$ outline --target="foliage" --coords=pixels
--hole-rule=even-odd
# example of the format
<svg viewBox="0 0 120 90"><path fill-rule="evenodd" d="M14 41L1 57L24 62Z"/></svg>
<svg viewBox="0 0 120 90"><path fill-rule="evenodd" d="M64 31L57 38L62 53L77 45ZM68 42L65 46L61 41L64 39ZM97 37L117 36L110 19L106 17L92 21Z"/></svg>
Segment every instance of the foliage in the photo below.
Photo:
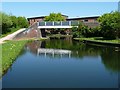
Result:
<svg viewBox="0 0 120 90"><path fill-rule="evenodd" d="M74 39L75 37L79 38L77 37L104 37L106 39L111 39L120 38L120 12L116 12L118 11L115 12L107 13L98 18L99 23L100 21L100 26L94 27L95 28L90 28L81 23L79 24L78 28L74 27L72 28L73 34Z"/></svg>
<svg viewBox="0 0 120 90"><path fill-rule="evenodd" d="M76 27L72 27L72 32L73 38L80 36L78 34L78 28Z"/></svg>
<svg viewBox="0 0 120 90"><path fill-rule="evenodd" d="M4 75L5 71L7 71L7 70L12 64L17 57L20 53L23 47L27 41L9 41L6 43L2 44L2 70L4 71L2 71Z"/></svg>
<svg viewBox="0 0 120 90"><path fill-rule="evenodd" d="M18 20L16 16L10 16L11 19L13 24L12 23L12 27L15 27L15 29L18 25Z"/></svg>
<svg viewBox="0 0 120 90"><path fill-rule="evenodd" d="M12 31L5 33L7 34L4 34L0 35L0 38L4 37L20 29L20 27L16 27L15 29L14 27L9 29Z"/></svg>
<svg viewBox="0 0 120 90"><path fill-rule="evenodd" d="M28 27L28 23L25 17L23 17L19 16L18 19L18 26L22 28L27 28Z"/></svg>
<svg viewBox="0 0 120 90"><path fill-rule="evenodd" d="M45 17L45 21L65 21L65 17L61 15L63 14L60 13L50 13L50 15Z"/></svg>
<svg viewBox="0 0 120 90"><path fill-rule="evenodd" d="M2 33L6 33L9 32L12 25L13 24L9 16L10 15L8 15L4 13L0 12L0 21L2 21L1 25L2 23Z"/></svg>
<svg viewBox="0 0 120 90"><path fill-rule="evenodd" d="M12 32L13 28L19 28L17 27L22 28L27 28L28 26L28 22L26 18L24 17L18 17L11 15L9 15L3 12L0 12L0 18L1 24L0 22L0 27L2 27L2 31L1 29L2 34L6 34L7 33Z"/></svg>
<svg viewBox="0 0 120 90"><path fill-rule="evenodd" d="M79 27L73 27L72 30L73 34L73 38L78 37L87 37L89 29L89 28L81 23L77 26Z"/></svg>
<svg viewBox="0 0 120 90"><path fill-rule="evenodd" d="M114 38L120 37L120 12L116 12L118 11L115 12L107 13L98 18L99 23L100 21L100 25L101 31L102 33L105 38L116 39Z"/></svg>

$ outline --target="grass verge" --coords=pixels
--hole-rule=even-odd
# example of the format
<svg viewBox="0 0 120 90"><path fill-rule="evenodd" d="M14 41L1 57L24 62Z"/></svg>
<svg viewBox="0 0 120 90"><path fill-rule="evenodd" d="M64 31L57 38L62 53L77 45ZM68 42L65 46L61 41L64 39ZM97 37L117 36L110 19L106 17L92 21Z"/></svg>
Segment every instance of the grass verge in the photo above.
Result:
<svg viewBox="0 0 120 90"><path fill-rule="evenodd" d="M22 41L7 41L6 43L2 44L2 75L5 73L15 60L20 53L24 46L27 42L26 40Z"/></svg>
<svg viewBox="0 0 120 90"><path fill-rule="evenodd" d="M85 40L97 42L109 43L113 43L120 44L120 39L118 40L105 40L101 38L103 37L94 37L90 38L74 38L74 40L84 41Z"/></svg>

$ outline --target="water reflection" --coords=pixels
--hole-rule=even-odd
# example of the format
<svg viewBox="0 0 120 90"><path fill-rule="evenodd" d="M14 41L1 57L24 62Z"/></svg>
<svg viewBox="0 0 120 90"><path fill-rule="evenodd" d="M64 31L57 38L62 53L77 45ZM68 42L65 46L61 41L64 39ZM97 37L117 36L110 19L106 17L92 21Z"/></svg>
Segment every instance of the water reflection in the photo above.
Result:
<svg viewBox="0 0 120 90"><path fill-rule="evenodd" d="M6 88L117 88L119 82L118 77L119 79L118 73L120 69L118 66L120 66L118 61L120 52L115 52L115 48L113 47L98 46L85 44L78 42L73 41L69 39L64 39L66 40L54 40L40 41L36 41L28 42L25 46L24 50L16 60L6 74L2 77L3 83L3 87Z"/></svg>
<svg viewBox="0 0 120 90"><path fill-rule="evenodd" d="M119 64L118 60L120 57L120 52L116 52L114 47L108 47L91 45L85 44L78 42L70 40L48 40L46 41L36 41L30 42L26 44L25 48L31 52L32 53L36 55L42 55L46 57L58 58L62 57L71 58L76 58L80 59L78 58L90 57L94 58L95 57L101 57L102 62L106 68L106 69L111 71L114 72L119 72L120 70L120 62Z"/></svg>
<svg viewBox="0 0 120 90"><path fill-rule="evenodd" d="M71 55L71 51L69 50L55 49L50 49L42 48L38 48L37 54L39 55L44 54L45 58L47 54L48 55L52 55L54 59L55 55L60 55L61 57L61 58L66 55L68 55L70 59Z"/></svg>

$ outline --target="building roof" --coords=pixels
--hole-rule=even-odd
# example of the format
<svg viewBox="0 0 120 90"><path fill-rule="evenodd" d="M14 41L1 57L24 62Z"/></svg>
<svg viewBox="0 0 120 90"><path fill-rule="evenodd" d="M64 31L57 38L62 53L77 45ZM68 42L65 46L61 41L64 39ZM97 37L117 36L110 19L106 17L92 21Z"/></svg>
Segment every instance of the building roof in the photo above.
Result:
<svg viewBox="0 0 120 90"><path fill-rule="evenodd" d="M28 20L31 19L36 19L41 18L45 18L45 16L41 16L39 17L35 17L27 18Z"/></svg>
<svg viewBox="0 0 120 90"><path fill-rule="evenodd" d="M79 20L86 19L90 19L99 18L99 16L94 16L90 17L86 17L76 18L69 18L66 20Z"/></svg>
<svg viewBox="0 0 120 90"><path fill-rule="evenodd" d="M63 15L62 13L62 16L69 17L67 15Z"/></svg>

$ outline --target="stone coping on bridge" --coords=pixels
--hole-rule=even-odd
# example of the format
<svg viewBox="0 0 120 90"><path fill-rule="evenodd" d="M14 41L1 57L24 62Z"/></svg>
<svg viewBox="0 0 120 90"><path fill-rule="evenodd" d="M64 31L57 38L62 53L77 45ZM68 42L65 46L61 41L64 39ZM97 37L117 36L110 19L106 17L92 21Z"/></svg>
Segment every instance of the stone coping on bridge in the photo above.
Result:
<svg viewBox="0 0 120 90"><path fill-rule="evenodd" d="M43 29L48 28L46 29L55 28L72 28L73 26L38 26L38 28ZM74 27L78 27L79 26L75 26Z"/></svg>
<svg viewBox="0 0 120 90"><path fill-rule="evenodd" d="M79 25L79 21L40 21L42 22L38 22L38 26L75 26Z"/></svg>

